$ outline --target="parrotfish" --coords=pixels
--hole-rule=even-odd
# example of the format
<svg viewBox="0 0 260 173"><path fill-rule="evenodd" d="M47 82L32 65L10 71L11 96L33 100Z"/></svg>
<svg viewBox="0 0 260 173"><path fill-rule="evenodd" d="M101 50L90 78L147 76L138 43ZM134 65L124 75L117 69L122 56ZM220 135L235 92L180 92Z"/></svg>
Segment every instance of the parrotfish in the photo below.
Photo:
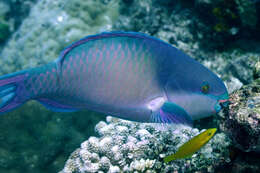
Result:
<svg viewBox="0 0 260 173"><path fill-rule="evenodd" d="M209 141L214 135L217 129L215 128L211 128L207 130L194 137L182 145L175 154L171 155L168 156L164 158L164 162L166 163L174 160L181 159L185 158L190 157L201 148L206 144L209 142Z"/></svg>
<svg viewBox="0 0 260 173"><path fill-rule="evenodd" d="M176 123L191 125L193 120L213 115L220 111L221 107L228 99L228 95L226 87L220 78L201 64L181 51L169 44L154 37L145 34L134 32L105 32L100 34L88 36L72 44L64 49L56 60L45 65L5 75L0 78L0 114L13 110L29 100L37 100L52 111L70 112L77 111L86 109L129 120L141 122Z"/></svg>

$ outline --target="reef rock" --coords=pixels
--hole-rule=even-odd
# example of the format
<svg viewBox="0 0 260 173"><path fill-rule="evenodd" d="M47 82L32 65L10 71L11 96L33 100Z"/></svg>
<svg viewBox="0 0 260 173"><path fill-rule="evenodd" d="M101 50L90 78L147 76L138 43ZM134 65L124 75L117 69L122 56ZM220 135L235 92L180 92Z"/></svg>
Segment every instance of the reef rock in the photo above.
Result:
<svg viewBox="0 0 260 173"><path fill-rule="evenodd" d="M258 60L255 64L254 71L253 69L254 74L253 72L254 79L259 80L260 80L260 59L258 59Z"/></svg>
<svg viewBox="0 0 260 173"><path fill-rule="evenodd" d="M133 0L122 0L119 7L120 14L113 26L113 30L122 30L143 32L161 39L175 46L200 62L219 75L227 85L230 93L253 81L253 66L259 55L260 50L259 42L243 41L244 36L240 36L241 40L235 39L230 39L230 35L235 37L240 34L241 26L229 26L227 31L215 31L214 27L225 25L220 22L229 22L228 17L229 19L241 21L238 13L236 19L231 18L235 14L228 8L239 8L242 12L244 8L243 3L238 4L234 1L226 3L226 1L222 0L215 1L209 0L198 0L194 2L192 1L174 1L162 0L164 1L152 0L135 1ZM219 47L226 48L220 52ZM221 14L225 14L225 16L218 16L219 12ZM238 31L234 34L237 27ZM254 33L246 33L250 35ZM226 12L221 11L226 9ZM232 44L229 44L231 40Z"/></svg>
<svg viewBox="0 0 260 173"><path fill-rule="evenodd" d="M14 32L18 29L21 24L23 19L27 17L31 8L36 2L38 0L1 0L0 3L0 49L0 53L2 48L2 47L6 41L12 34Z"/></svg>
<svg viewBox="0 0 260 173"><path fill-rule="evenodd" d="M224 113L221 117L220 129L227 133L233 141L234 145L240 149L247 152L251 151L255 151L260 152L260 81L256 81L251 84L243 86L242 88L236 91L230 95L230 100L229 111L224 111Z"/></svg>
<svg viewBox="0 0 260 173"><path fill-rule="evenodd" d="M174 153L181 145L194 136L201 132L197 129L184 126L162 126L157 124L139 123L108 117L107 118L106 122L101 121L96 126L96 130L100 137L91 137L86 141L81 144L81 147L74 151L68 159L64 168L60 173L67 173L108 172L112 173L121 172L172 172L176 171L183 172L192 172L196 171L209 172L214 172L215 167L230 161L228 151L228 147L230 143L229 139L222 133L218 133L198 152L190 158L174 161L167 164L163 162L163 157Z"/></svg>
<svg viewBox="0 0 260 173"><path fill-rule="evenodd" d="M111 29L114 20L116 20L118 15L118 3L114 0L105 3L103 0L91 1L73 0L75 1L49 0L45 0L43 1L39 1L31 10L29 15L22 23L19 29L12 36L0 54L1 58L0 63L1 68L0 70L0 74L3 74L12 72L27 68L34 67L38 65L45 64L57 58L62 49L74 41L78 40L88 35L97 33Z"/></svg>

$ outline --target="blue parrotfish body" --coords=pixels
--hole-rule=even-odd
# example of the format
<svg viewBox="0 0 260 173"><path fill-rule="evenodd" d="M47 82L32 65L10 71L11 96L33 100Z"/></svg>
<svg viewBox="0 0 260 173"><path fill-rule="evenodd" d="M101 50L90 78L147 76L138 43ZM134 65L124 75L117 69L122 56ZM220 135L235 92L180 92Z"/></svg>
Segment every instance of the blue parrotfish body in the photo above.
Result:
<svg viewBox="0 0 260 173"><path fill-rule="evenodd" d="M228 95L227 90L221 79L208 69L176 48L158 39L144 34L132 32L107 32L86 37L74 43L62 51L59 58L53 62L42 66L6 75L0 78L0 113L5 113L32 99L37 100L48 108L54 111L58 111L69 112L86 109L104 113L110 115L125 119L142 122L154 122L191 124L192 120L209 116L214 114L221 109L221 104L228 100Z"/></svg>

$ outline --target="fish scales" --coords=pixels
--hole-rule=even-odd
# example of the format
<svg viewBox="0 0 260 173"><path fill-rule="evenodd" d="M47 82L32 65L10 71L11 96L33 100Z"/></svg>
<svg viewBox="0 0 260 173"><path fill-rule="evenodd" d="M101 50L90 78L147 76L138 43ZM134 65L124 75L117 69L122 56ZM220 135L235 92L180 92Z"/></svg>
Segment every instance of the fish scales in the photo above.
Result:
<svg viewBox="0 0 260 173"><path fill-rule="evenodd" d="M54 111L63 111L68 112L87 109L112 115L125 119L143 122L154 122L191 124L192 119L197 119L215 114L221 109L220 103L222 104L228 100L228 95L224 84L217 76L205 67L174 47L156 38L139 33L131 32L109 32L86 37L74 43L62 51L60 57L53 62L39 67L18 72L0 77L0 113L5 113L32 99L37 100L48 108Z"/></svg>
<svg viewBox="0 0 260 173"><path fill-rule="evenodd" d="M152 49L151 45L149 48L148 42L130 39L126 37L127 38L119 38L101 39L97 41L91 41L81 45L75 50L71 50L66 56L61 67L62 74L60 77L60 83L65 85L59 85L59 95L64 95L64 98L57 98L59 102L65 102L62 100L66 100L66 104L80 106L76 108L86 108L85 103L94 107L96 105L100 105L105 108L114 105L121 106L123 110L126 107L131 107L144 106L143 103L150 99L162 89L158 87L158 82L155 75L156 71L155 57L151 53ZM110 49L115 50L115 53Z"/></svg>

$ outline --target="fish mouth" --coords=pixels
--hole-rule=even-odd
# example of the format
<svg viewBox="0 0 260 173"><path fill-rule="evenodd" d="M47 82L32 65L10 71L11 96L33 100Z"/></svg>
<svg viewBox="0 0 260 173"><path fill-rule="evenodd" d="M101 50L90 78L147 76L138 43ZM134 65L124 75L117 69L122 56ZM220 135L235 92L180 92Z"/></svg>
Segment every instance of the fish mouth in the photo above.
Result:
<svg viewBox="0 0 260 173"><path fill-rule="evenodd" d="M219 103L223 103L231 100L227 99L224 99L222 100L218 100Z"/></svg>
<svg viewBox="0 0 260 173"><path fill-rule="evenodd" d="M216 112L216 113L220 112L220 110L227 108L230 102L230 100L228 99L220 99L222 100L218 100L214 107Z"/></svg>
<svg viewBox="0 0 260 173"><path fill-rule="evenodd" d="M226 93L224 94L218 98L217 105L218 103L221 107L221 109L223 109L227 108L230 102L230 97L229 99L228 93Z"/></svg>
<svg viewBox="0 0 260 173"><path fill-rule="evenodd" d="M227 108L230 102L230 99L221 99L223 100L218 100L218 102L222 108Z"/></svg>
<svg viewBox="0 0 260 173"><path fill-rule="evenodd" d="M215 128L211 128L207 130L209 130L209 136L211 139L212 135L213 137L216 132L218 130Z"/></svg>

